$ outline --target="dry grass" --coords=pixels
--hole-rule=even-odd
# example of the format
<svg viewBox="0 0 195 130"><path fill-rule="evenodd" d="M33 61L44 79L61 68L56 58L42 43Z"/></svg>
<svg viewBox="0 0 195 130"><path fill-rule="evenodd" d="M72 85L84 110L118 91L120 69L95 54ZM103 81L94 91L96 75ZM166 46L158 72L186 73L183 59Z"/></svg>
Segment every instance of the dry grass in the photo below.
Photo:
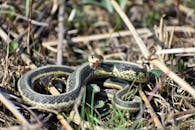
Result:
<svg viewBox="0 0 195 130"><path fill-rule="evenodd" d="M14 130L24 128L31 129L48 128L59 129L112 129L116 128L137 129L187 129L191 130L195 129L195 64L194 56L195 52L194 44L195 36L194 21L195 13L193 9L188 7L185 1L180 1L168 3L162 3L154 1L149 1L143 4L139 4L129 1L126 4L126 9L123 11L115 0L109 1L113 8L112 14L96 5L79 5L81 1L74 2L61 0L62 1L53 0L52 2L48 1L33 1L27 9L21 1L15 1L1 1L0 6L0 85L1 89L0 98L1 103L0 126L2 130L10 129ZM36 110L36 108L25 105L21 99L17 89L17 82L21 75L31 69L48 64L64 64L74 68L87 61L87 56L94 53L102 55L106 59L123 60L138 63L146 67L146 69L155 75L154 82L144 84L142 90L139 90L139 96L143 99L144 109L137 120L136 114L131 114L120 111L112 106L109 100L103 100L105 107L95 108L102 97L95 94L92 101L85 103L82 97L84 90L81 93L79 99L75 104L71 112L60 113L54 110L47 110L43 113ZM25 9L30 11L28 17L25 16ZM91 97L87 93L86 101ZM65 4L60 5L60 1ZM100 83L94 81L93 84Z"/></svg>

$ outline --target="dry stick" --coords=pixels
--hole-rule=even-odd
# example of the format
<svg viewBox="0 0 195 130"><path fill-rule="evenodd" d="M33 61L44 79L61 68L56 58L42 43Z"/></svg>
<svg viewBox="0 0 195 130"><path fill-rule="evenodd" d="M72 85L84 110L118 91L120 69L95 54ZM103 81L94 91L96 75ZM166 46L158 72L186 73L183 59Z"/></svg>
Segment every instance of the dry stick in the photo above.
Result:
<svg viewBox="0 0 195 130"><path fill-rule="evenodd" d="M131 35L130 31L120 31L118 32L113 32L112 34L108 33L102 34L98 34L87 36L83 36L75 37L71 39L74 43L83 42L87 42L92 41L105 39L110 38L129 36ZM48 49L52 51L57 53L57 50L53 47L51 47L57 45L58 41L54 40L56 41L43 42L42 45ZM152 34L149 29L145 29L146 28L142 29L138 29L138 33L144 37L147 36L147 37L152 36ZM64 39L64 43L67 43L66 39L65 41Z"/></svg>
<svg viewBox="0 0 195 130"><path fill-rule="evenodd" d="M69 22L73 20L76 14L76 9L74 8L71 12L68 19Z"/></svg>
<svg viewBox="0 0 195 130"><path fill-rule="evenodd" d="M60 122L64 128L66 130L73 130L73 129L70 125L65 119L62 115L56 112L54 113L58 116L56 116L57 118ZM55 87L51 88L55 91L51 91L49 92L53 95L58 95L59 93L56 89ZM56 94L56 92L57 92L57 93ZM48 109L48 111L49 111L49 110Z"/></svg>
<svg viewBox="0 0 195 130"><path fill-rule="evenodd" d="M8 65L7 67L8 62L9 50L9 44L11 41L9 37L6 33L1 27L0 29L0 37L7 43L8 47L6 48L8 48L6 53L6 57L5 68L4 66L5 70L4 68L4 74L3 78L1 82L2 84L4 82L6 77L8 73Z"/></svg>
<svg viewBox="0 0 195 130"><path fill-rule="evenodd" d="M17 17L17 19L21 19L25 21L29 21L27 22L31 21L31 24L39 26L48 27L48 23L35 20L31 19L28 18L24 16L14 12L8 11L1 11L1 14L4 14L13 13L11 14Z"/></svg>
<svg viewBox="0 0 195 130"><path fill-rule="evenodd" d="M30 124L29 123L24 117L21 113L20 115L20 113L15 106L16 105L14 105L8 100L0 93L0 100L6 107L8 109L12 112L14 116L18 119L20 124L29 128Z"/></svg>
<svg viewBox="0 0 195 130"><path fill-rule="evenodd" d="M179 10L186 13L187 14L193 14L195 12L194 9L190 8L187 7L181 4L179 4Z"/></svg>
<svg viewBox="0 0 195 130"><path fill-rule="evenodd" d="M30 54L30 46L31 32L31 21L32 20L28 21L28 30L27 43L27 53ZM33 0L30 0L29 9L30 7L29 15L29 19L33 18L32 17L32 8Z"/></svg>
<svg viewBox="0 0 195 130"><path fill-rule="evenodd" d="M59 2L61 1L57 0L53 0L52 2L53 2L52 6L53 5L51 10L51 14L54 14L58 8Z"/></svg>
<svg viewBox="0 0 195 130"><path fill-rule="evenodd" d="M159 54L157 55L162 54L169 54L182 53L195 53L195 47L190 47L188 48L179 48L165 49L161 50L156 52L156 54Z"/></svg>
<svg viewBox="0 0 195 130"><path fill-rule="evenodd" d="M194 52L193 54L177 54L174 56L184 57L195 56ZM193 67L191 65L195 66L192 64L188 64L188 67Z"/></svg>
<svg viewBox="0 0 195 130"><path fill-rule="evenodd" d="M195 108L191 108L193 109L189 109L185 111L179 112L174 113L169 115L168 120L170 120L176 117L188 114L194 114L195 112Z"/></svg>
<svg viewBox="0 0 195 130"><path fill-rule="evenodd" d="M166 46L168 49L171 48L172 42L173 42L173 38L175 30L175 27L173 27L171 31L171 35L167 46Z"/></svg>
<svg viewBox="0 0 195 130"><path fill-rule="evenodd" d="M168 42L167 39L168 41L168 33L169 32L165 31L165 26L166 26L164 22L164 19L165 15L164 13L161 17L160 22L160 26L158 31L159 35L158 37L160 42L160 43L161 44L156 46L160 47L157 49L157 51L162 50L162 46L159 46L162 44L163 44L165 47ZM163 63L165 59L165 55L160 55L159 57L159 61L160 59Z"/></svg>
<svg viewBox="0 0 195 130"><path fill-rule="evenodd" d="M123 36L127 36L131 35L131 32L129 31L121 31L117 32L109 33L102 34L98 34L87 36L81 36L70 39L74 42L87 42L96 40L100 40L110 38L110 39L113 38ZM145 28L143 29L138 29L138 31L141 35L149 37L150 36L152 36L152 34L150 30L149 29L145 29ZM66 43L67 41L65 40L64 42Z"/></svg>
<svg viewBox="0 0 195 130"><path fill-rule="evenodd" d="M39 130L40 129L40 125L38 124L34 124L32 125L27 128L28 127L18 126L12 126L4 127L0 127L0 130Z"/></svg>
<svg viewBox="0 0 195 130"><path fill-rule="evenodd" d="M36 107L31 107L31 109L37 109L48 112L48 113L52 113L56 115L56 117L60 122L65 130L73 130L71 126L69 124L59 112L53 109L41 108L39 108L35 106ZM55 95L56 95L58 94L52 93L50 94Z"/></svg>
<svg viewBox="0 0 195 130"><path fill-rule="evenodd" d="M174 31L177 32L182 32L195 33L195 29L191 27L187 26L166 26L166 31L171 32L174 27Z"/></svg>
<svg viewBox="0 0 195 130"><path fill-rule="evenodd" d="M64 8L65 0L61 0L61 2L59 8L59 12L58 16L59 14L58 18L59 26L58 24L59 31L58 35L59 41L58 46L57 50L58 48L57 59L57 64L60 65L61 65L63 61L62 62L63 54L63 46L64 32L64 23L63 25L64 21L63 23L64 17Z"/></svg>
<svg viewBox="0 0 195 130"><path fill-rule="evenodd" d="M167 49L170 49L171 47L171 45L173 41L174 31L174 26L171 32L171 35L167 44L165 45ZM165 55L165 60L168 60L169 56L168 58L168 54Z"/></svg>
<svg viewBox="0 0 195 130"><path fill-rule="evenodd" d="M149 52L146 47L145 45L139 36L133 25L130 21L126 15L121 9L119 5L117 4L115 0L112 0L111 2L113 6L116 11L120 16L128 28L132 34L133 37L141 50L141 51L145 58L148 58L150 56Z"/></svg>
<svg viewBox="0 0 195 130"><path fill-rule="evenodd" d="M59 120L63 126L65 130L73 130L73 129L69 124L60 113L59 115L58 113L57 118Z"/></svg>
<svg viewBox="0 0 195 130"><path fill-rule="evenodd" d="M150 54L146 47L144 43L139 36L135 29L133 25L123 11L121 10L119 5L114 1L116 0L113 0L111 1L114 8L123 20L130 31L131 31L134 38L136 42L140 48L141 51L145 58L148 59L150 55ZM195 99L195 90L187 83L174 73L169 69L161 62L158 60L154 60L150 62L159 68L172 79L185 90L188 91ZM162 129L160 128L164 128L163 127L156 115L152 109L150 109L150 113L154 120L154 122L157 128ZM146 97L144 93L142 91L142 98L145 97Z"/></svg>
<svg viewBox="0 0 195 130"><path fill-rule="evenodd" d="M155 124L158 129L162 129L163 127L155 113L148 99L145 94L141 89L139 92L139 93L142 98L142 99L145 103L145 105L149 112Z"/></svg>
<svg viewBox="0 0 195 130"><path fill-rule="evenodd" d="M163 15L160 20L160 24L159 33L159 38L160 42L161 42L165 41L165 37L164 28L164 19L165 15Z"/></svg>
<svg viewBox="0 0 195 130"><path fill-rule="evenodd" d="M3 40L4 41L8 44L12 41L10 39L4 30L0 27L0 36ZM0 43L1 45L1 41Z"/></svg>

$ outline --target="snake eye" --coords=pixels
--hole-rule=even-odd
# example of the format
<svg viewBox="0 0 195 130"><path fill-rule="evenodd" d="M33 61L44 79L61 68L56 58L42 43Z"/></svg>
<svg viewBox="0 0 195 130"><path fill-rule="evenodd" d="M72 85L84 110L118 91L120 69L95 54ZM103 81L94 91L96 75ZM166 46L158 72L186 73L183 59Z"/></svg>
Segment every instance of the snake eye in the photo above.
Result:
<svg viewBox="0 0 195 130"><path fill-rule="evenodd" d="M91 55L91 58L94 59L96 57L93 55Z"/></svg>

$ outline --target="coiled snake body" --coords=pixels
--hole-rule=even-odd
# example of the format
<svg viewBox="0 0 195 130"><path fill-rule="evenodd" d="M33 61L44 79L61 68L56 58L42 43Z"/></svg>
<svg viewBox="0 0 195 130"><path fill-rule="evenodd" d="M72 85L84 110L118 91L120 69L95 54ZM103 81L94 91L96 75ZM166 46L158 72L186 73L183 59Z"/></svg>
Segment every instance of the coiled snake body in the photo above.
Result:
<svg viewBox="0 0 195 130"><path fill-rule="evenodd" d="M117 61L112 60L108 61L104 61L98 65L98 66L95 70L91 67L89 63L85 63L83 64L74 71L69 67L60 65L49 65L32 70L23 75L19 80L18 84L18 88L19 92L23 99L26 104L40 108L54 109L61 110L65 110L70 109L73 105L78 96L81 89L89 80L95 77L113 77L118 78L123 80L139 82L140 83L144 83L148 81L148 74L145 69L138 65L133 63L121 61ZM41 94L33 90L32 86L35 81L40 78L46 76L55 74L60 75L65 75L69 73L71 73L67 81L67 88L68 90L64 93L59 94L54 96L52 95ZM122 101L121 96L122 98L122 94L127 93L128 89L124 88L124 89L120 90L120 92L115 94L114 102L118 106L122 108L126 108L130 110L135 111L139 110L139 102L133 101Z"/></svg>

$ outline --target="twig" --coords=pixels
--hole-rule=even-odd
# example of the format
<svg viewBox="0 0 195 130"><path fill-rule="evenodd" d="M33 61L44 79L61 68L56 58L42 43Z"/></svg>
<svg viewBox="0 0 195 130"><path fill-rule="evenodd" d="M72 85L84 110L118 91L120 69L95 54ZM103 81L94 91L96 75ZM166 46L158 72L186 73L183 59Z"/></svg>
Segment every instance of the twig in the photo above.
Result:
<svg viewBox="0 0 195 130"><path fill-rule="evenodd" d="M48 27L48 23L42 22L36 20L30 19L26 17L21 15L14 12L11 12L13 14L11 15L14 15L18 18L16 19L21 19L29 22L30 20L31 22L31 24L39 26ZM10 11L1 11L1 13L6 13L4 14L10 13L10 12Z"/></svg>
<svg viewBox="0 0 195 130"><path fill-rule="evenodd" d="M122 37L129 36L131 35L130 31L120 31L118 32L114 32L110 34L110 33L101 34L97 34L88 36L80 36L72 38L71 41L75 43L84 42L86 43L87 42L98 40L106 39L111 38ZM56 41L43 42L42 44L44 48L45 47L50 50L56 53L58 52L55 48L51 47L57 45L58 41L54 40ZM149 29L144 28L142 29L138 29L138 33L142 36L144 37L148 37L152 36L152 34ZM65 40L62 42L66 43L69 41Z"/></svg>
<svg viewBox="0 0 195 130"><path fill-rule="evenodd" d="M170 54L183 53L195 53L195 48L193 47L189 48L179 48L165 49L161 50L156 52L156 54L159 54L157 55L162 54Z"/></svg>
<svg viewBox="0 0 195 130"><path fill-rule="evenodd" d="M57 59L57 64L60 64L58 65L62 64L63 60L62 62L63 54L63 46L64 32L64 23L63 25L64 21L63 23L64 19L64 6L65 2L66 1L62 0L61 1L59 8L59 13L58 20L59 24L58 26L59 30L58 35L59 43L58 41L58 46L57 50L58 48Z"/></svg>
<svg viewBox="0 0 195 130"><path fill-rule="evenodd" d="M185 111L175 113L171 114L168 118L168 120L171 120L172 118L176 118L176 117L188 114L194 114L195 112L195 108L191 108L193 109L189 109Z"/></svg>
<svg viewBox="0 0 195 130"><path fill-rule="evenodd" d="M195 53L191 53L193 54L177 54L174 56L184 57L195 56ZM188 67L191 67L189 65L191 64L188 64Z"/></svg>
<svg viewBox="0 0 195 130"><path fill-rule="evenodd" d="M142 90L139 91L141 97L145 103L145 105L149 112L153 120L155 125L157 128L158 129L163 129L163 127L160 121L154 111L151 105L146 96Z"/></svg>
<svg viewBox="0 0 195 130"><path fill-rule="evenodd" d="M48 23L42 22L35 20L27 18L27 17L20 14L15 11L14 12L11 10L9 9L14 7L11 6L13 5L5 4L1 4L0 6L1 14L10 14L16 16L16 19L22 19L27 21L31 21L31 25L32 24L39 26L46 26L44 27L48 26Z"/></svg>
<svg viewBox="0 0 195 130"><path fill-rule="evenodd" d="M165 45L167 49L170 49L173 41L174 31L175 28L173 28L171 32L171 34L168 42L165 42L168 44ZM164 57L165 61L168 60L169 56L168 58L168 54L167 53Z"/></svg>
<svg viewBox="0 0 195 130"><path fill-rule="evenodd" d="M29 108L29 107L23 104L21 104L21 100L19 103L17 102L14 103L18 106L22 106L21 107L26 110L32 115L31 120L32 118L32 116L35 120L36 122L37 120L37 123L35 123L40 125L40 127L43 126L42 122L41 122L36 114L30 109ZM33 121L34 121L34 120L33 120Z"/></svg>
<svg viewBox="0 0 195 130"><path fill-rule="evenodd" d="M174 31L175 33L175 27L173 27L171 33L171 35L169 39L168 45L166 46L168 49L172 47L171 46L173 41Z"/></svg>
<svg viewBox="0 0 195 130"><path fill-rule="evenodd" d="M28 30L27 43L27 53L30 54L30 47L31 33L31 20L29 20L28 23ZM29 19L33 18L32 17L32 8L33 0L30 0L29 9L30 9L29 14Z"/></svg>
<svg viewBox="0 0 195 130"><path fill-rule="evenodd" d="M71 40L76 43L79 42L88 42L98 40L106 39L110 38L108 39L119 37L123 36L121 37L128 36L132 36L131 32L128 30L124 30L126 31L122 31L110 33L98 34L87 36L81 36L73 38ZM142 36L144 37L148 37L152 36L152 34L150 30L145 28L141 28L143 29L138 29L138 33ZM65 40L64 42L66 43L67 41Z"/></svg>
<svg viewBox="0 0 195 130"><path fill-rule="evenodd" d="M159 38L160 42L164 42L165 40L164 26L164 19L165 15L163 15L160 20L159 34Z"/></svg>
<svg viewBox="0 0 195 130"><path fill-rule="evenodd" d="M179 4L179 9L187 14L193 14L195 12L194 9L190 8L187 7L181 4Z"/></svg>
<svg viewBox="0 0 195 130"><path fill-rule="evenodd" d="M20 113L14 105L8 100L0 93L0 100L7 108L8 109L12 112L14 116L18 119L21 125L29 127L30 125L28 121L24 118L22 114L20 114Z"/></svg>
<svg viewBox="0 0 195 130"><path fill-rule="evenodd" d="M2 84L4 83L6 78L8 75L8 67L9 53L9 43L11 42L8 41L12 41L8 38L10 37L4 32L4 34L3 34L5 38L4 41L6 38L6 42L9 42L7 45L6 53L5 60L4 69L1 69L4 71L3 74L4 72L3 77L1 81L1 85ZM1 38L1 34L0 36Z"/></svg>
<svg viewBox="0 0 195 130"><path fill-rule="evenodd" d="M119 14L123 21L126 25L132 34L132 35L139 47L142 53L146 59L149 58L150 55L149 52L146 47L144 43L139 36L133 25L130 21L126 15L121 9L117 2L114 0L111 1L111 2L114 8L118 14Z"/></svg>
<svg viewBox="0 0 195 130"><path fill-rule="evenodd" d="M73 129L64 118L60 113L59 115L58 113L57 118L61 123L63 126L65 130L73 130Z"/></svg>
<svg viewBox="0 0 195 130"><path fill-rule="evenodd" d="M156 60L152 60L154 61L151 61L151 63L158 67L160 69L172 79L181 87L183 87L181 88L187 91L187 92L191 94L194 99L195 97L195 89L194 89L186 82L177 75L172 71L168 68L162 63Z"/></svg>
<svg viewBox="0 0 195 130"><path fill-rule="evenodd" d="M8 127L4 128L6 127L1 127L0 130L37 130L41 128L39 124L34 124L32 125L28 126L30 127L22 126L14 126Z"/></svg>
<svg viewBox="0 0 195 130"><path fill-rule="evenodd" d="M51 10L51 14L54 14L58 8L59 4L60 1L58 0L54 0L51 2L53 2L52 6L53 5Z"/></svg>
<svg viewBox="0 0 195 130"><path fill-rule="evenodd" d="M195 29L191 27L187 26L166 26L165 30L166 28L166 31L171 32L174 27L176 29L173 31L178 32L182 32L195 33Z"/></svg>
<svg viewBox="0 0 195 130"><path fill-rule="evenodd" d="M76 14L76 9L73 9L70 14L70 15L68 19L68 21L72 21L74 18Z"/></svg>
<svg viewBox="0 0 195 130"><path fill-rule="evenodd" d="M4 30L0 27L0 36L3 40L4 41L9 44L11 41L10 39ZM1 41L0 43L1 45Z"/></svg>

